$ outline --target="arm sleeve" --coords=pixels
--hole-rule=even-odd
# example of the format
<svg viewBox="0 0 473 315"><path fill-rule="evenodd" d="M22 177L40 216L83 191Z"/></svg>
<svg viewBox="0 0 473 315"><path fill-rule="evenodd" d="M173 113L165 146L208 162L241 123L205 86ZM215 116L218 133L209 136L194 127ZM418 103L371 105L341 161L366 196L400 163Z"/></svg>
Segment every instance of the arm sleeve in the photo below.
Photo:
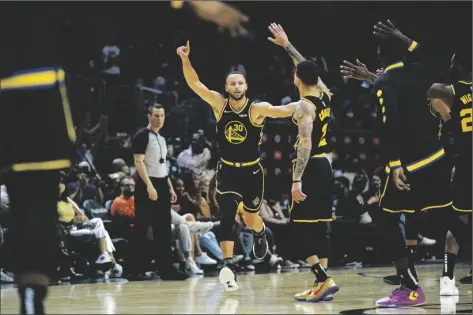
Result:
<svg viewBox="0 0 473 315"><path fill-rule="evenodd" d="M145 154L148 143L149 138L148 133L144 130L139 130L135 135L133 139L132 146L132 153L135 154Z"/></svg>
<svg viewBox="0 0 473 315"><path fill-rule="evenodd" d="M374 88L381 110L381 115L383 123L383 132L384 140L383 138L384 153L389 160L389 164L391 168L396 168L401 166L400 155L400 130L399 109L397 97L393 90L385 84L375 83Z"/></svg>

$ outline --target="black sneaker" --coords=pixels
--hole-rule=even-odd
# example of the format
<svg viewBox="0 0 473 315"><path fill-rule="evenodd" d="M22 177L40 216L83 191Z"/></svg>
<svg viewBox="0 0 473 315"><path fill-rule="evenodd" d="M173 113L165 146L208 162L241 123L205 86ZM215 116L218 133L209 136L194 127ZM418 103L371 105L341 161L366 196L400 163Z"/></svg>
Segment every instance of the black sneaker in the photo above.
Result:
<svg viewBox="0 0 473 315"><path fill-rule="evenodd" d="M398 275L393 275L389 276L383 277L383 282L390 285L396 285L396 286L401 284L401 277Z"/></svg>
<svg viewBox="0 0 473 315"><path fill-rule="evenodd" d="M469 274L463 277L459 280L461 284L472 284L472 270L470 270Z"/></svg>
<svg viewBox="0 0 473 315"><path fill-rule="evenodd" d="M159 274L161 279L166 281L171 280L169 281L175 280L180 281L188 279L190 276L188 273L179 271L173 268L170 270Z"/></svg>
<svg viewBox="0 0 473 315"><path fill-rule="evenodd" d="M255 258L260 260L264 259L268 251L268 243L266 238L266 234L263 226L263 230L261 233L257 233L253 230L253 253L255 257Z"/></svg>

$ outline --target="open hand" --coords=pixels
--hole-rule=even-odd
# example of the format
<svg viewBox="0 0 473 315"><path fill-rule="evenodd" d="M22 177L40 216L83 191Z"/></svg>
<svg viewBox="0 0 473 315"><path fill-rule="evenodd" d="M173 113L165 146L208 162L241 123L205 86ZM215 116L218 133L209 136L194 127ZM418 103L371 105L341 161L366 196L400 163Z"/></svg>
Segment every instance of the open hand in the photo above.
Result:
<svg viewBox="0 0 473 315"><path fill-rule="evenodd" d="M245 15L237 9L221 1L192 1L191 4L196 14L203 20L211 22L217 25L222 30L228 30L232 37L247 33L246 29L242 25L249 21L249 17Z"/></svg>
<svg viewBox="0 0 473 315"><path fill-rule="evenodd" d="M288 47L289 43L288 37L283 29L281 25L272 22L268 28L274 37L275 38L268 37L268 41L269 40L275 44L283 47L286 48Z"/></svg>
<svg viewBox="0 0 473 315"><path fill-rule="evenodd" d="M373 26L373 34L384 39L386 38L393 37L398 38L405 41L407 38L394 26L390 20L385 21L387 22L379 22Z"/></svg>
<svg viewBox="0 0 473 315"><path fill-rule="evenodd" d="M340 66L340 71L344 79L354 79L364 81L373 81L376 76L367 69L366 65L362 63L357 59L356 61L357 65L355 65L345 60L342 62L345 64Z"/></svg>

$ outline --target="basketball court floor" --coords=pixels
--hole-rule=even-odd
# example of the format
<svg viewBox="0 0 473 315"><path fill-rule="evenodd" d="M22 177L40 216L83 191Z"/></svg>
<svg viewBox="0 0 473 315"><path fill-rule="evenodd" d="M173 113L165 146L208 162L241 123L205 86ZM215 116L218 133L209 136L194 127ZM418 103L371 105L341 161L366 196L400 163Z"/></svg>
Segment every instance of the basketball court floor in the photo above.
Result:
<svg viewBox="0 0 473 315"><path fill-rule="evenodd" d="M418 271L421 281L421 285L427 298L427 304L421 307L397 309L381 309L375 307L375 301L390 294L395 287L382 283L382 277L393 273L393 267L350 269L331 269L330 274L341 288L336 295L334 301L314 303L296 302L292 295L306 289L313 280L313 276L307 269L288 272L282 271L264 274L245 273L238 276L240 290L233 292L226 292L215 276L196 277L182 282L147 281L139 282L129 282L123 279L100 280L95 283L75 284L67 284L50 287L46 310L48 314L157 314L161 313L174 314L180 313L217 314L269 314L273 313L296 314L452 314L472 314L472 285L462 285L457 282L460 293L460 297L439 297L439 281L442 265L420 265ZM1 296L1 314L18 314L19 310L16 289L11 285L2 285ZM458 265L455 270L457 277L463 277L470 269L465 265Z"/></svg>

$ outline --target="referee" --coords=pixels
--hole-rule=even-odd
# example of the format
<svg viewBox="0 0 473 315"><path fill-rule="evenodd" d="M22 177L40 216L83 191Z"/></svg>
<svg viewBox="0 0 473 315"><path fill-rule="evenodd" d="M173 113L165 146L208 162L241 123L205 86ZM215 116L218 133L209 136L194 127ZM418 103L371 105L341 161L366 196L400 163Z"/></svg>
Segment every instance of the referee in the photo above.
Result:
<svg viewBox="0 0 473 315"><path fill-rule="evenodd" d="M165 123L165 109L160 105L154 105L148 109L148 117L149 123L147 127L141 129L135 134L132 147L137 173L135 177L136 181L135 196L135 216L134 235L129 245L130 251L128 270L131 278L139 279L145 271L147 259L143 255L145 251L146 234L151 225L155 244L152 248L156 249L154 256L157 262L157 268L162 280L186 280L189 276L176 270L173 266L173 262L171 246L172 241L171 222L171 202L175 202L177 198L168 175L166 163L167 149L165 139L158 133Z"/></svg>

